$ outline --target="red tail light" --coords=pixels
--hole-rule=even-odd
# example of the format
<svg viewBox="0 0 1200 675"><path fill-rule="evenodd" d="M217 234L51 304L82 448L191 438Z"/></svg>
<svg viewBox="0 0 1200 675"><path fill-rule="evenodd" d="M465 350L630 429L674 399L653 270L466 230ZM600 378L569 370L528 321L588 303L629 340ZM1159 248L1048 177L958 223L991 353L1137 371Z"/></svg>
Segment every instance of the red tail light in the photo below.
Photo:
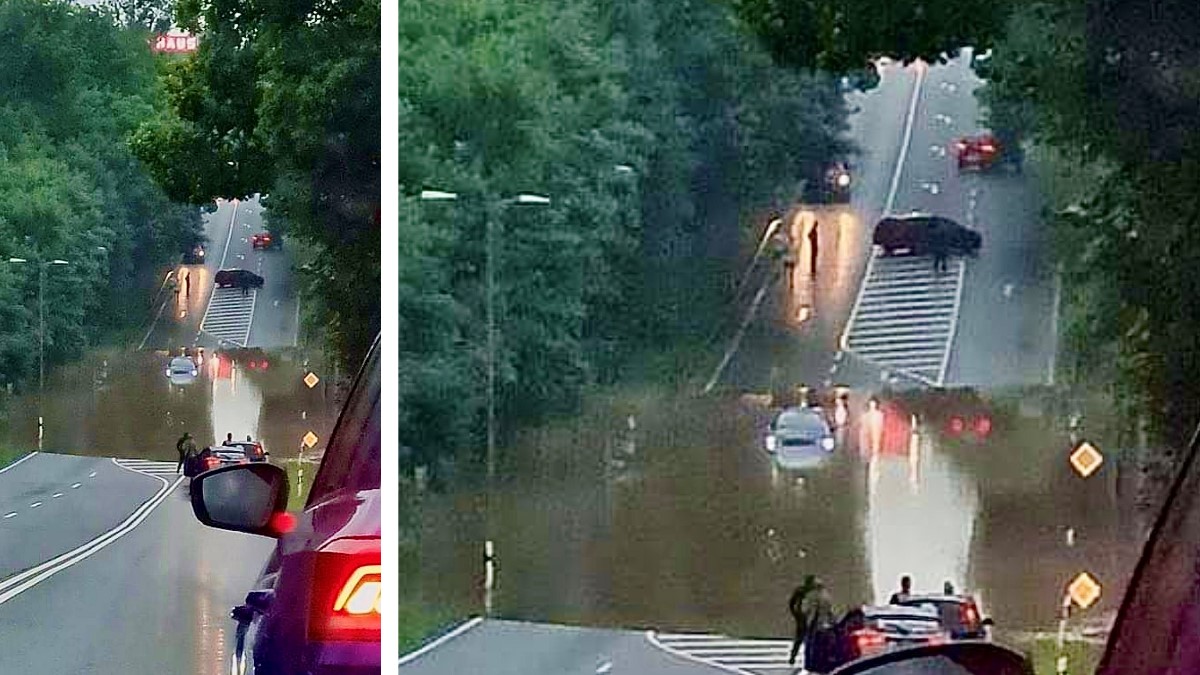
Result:
<svg viewBox="0 0 1200 675"><path fill-rule="evenodd" d="M995 146L991 144L983 144L981 147L982 151L986 153L993 153L995 150Z"/></svg>
<svg viewBox="0 0 1200 675"><path fill-rule="evenodd" d="M953 435L960 435L965 429L965 422L961 417L955 416L951 418L948 427L949 433Z"/></svg>
<svg viewBox="0 0 1200 675"><path fill-rule="evenodd" d="M256 370L258 366L257 362L256 362L252 360L248 362L248 368L252 370Z"/></svg>
<svg viewBox="0 0 1200 675"><path fill-rule="evenodd" d="M972 631L978 629L979 625L979 617L977 609L973 604L963 604L960 609L960 620L967 629Z"/></svg>
<svg viewBox="0 0 1200 675"><path fill-rule="evenodd" d="M212 456L204 458L205 470L210 470L216 468L220 465L220 459L216 457L210 457Z"/></svg>
<svg viewBox="0 0 1200 675"><path fill-rule="evenodd" d="M989 435L992 429L992 422L990 418L986 416L981 416L975 420L974 429L975 433L980 437L984 437Z"/></svg>
<svg viewBox="0 0 1200 675"><path fill-rule="evenodd" d="M378 642L381 638L380 607L381 564L378 551L371 554L318 553L315 565L315 582L310 607L309 638L315 641L359 641Z"/></svg>
<svg viewBox="0 0 1200 675"><path fill-rule="evenodd" d="M862 629L851 632L851 636L855 646L859 654L864 654L881 649L885 646L886 640L884 634L872 629Z"/></svg>

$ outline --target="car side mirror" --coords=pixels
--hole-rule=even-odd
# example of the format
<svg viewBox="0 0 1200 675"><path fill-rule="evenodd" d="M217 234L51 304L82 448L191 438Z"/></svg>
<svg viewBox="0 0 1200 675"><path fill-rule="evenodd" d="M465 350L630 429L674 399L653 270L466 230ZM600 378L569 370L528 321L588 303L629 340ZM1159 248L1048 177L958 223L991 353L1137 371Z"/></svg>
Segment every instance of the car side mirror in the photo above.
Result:
<svg viewBox="0 0 1200 675"><path fill-rule="evenodd" d="M278 537L289 529L290 518L286 512L289 491L287 473L283 468L267 463L249 463L218 468L193 478L190 487L193 511L200 522L211 527L272 537Z"/></svg>
<svg viewBox="0 0 1200 675"><path fill-rule="evenodd" d="M991 617L987 617L982 620L981 625L987 627L991 627L995 625L994 621Z"/></svg>

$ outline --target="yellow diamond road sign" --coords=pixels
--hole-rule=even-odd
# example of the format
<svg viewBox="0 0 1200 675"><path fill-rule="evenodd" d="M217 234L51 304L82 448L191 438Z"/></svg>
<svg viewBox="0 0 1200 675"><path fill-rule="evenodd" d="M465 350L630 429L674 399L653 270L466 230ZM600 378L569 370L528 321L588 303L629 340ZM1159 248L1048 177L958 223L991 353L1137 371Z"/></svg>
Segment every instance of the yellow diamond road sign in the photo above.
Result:
<svg viewBox="0 0 1200 675"><path fill-rule="evenodd" d="M1070 463L1080 476L1085 478L1089 476L1099 468L1103 461L1103 456L1093 445L1085 441L1074 450L1070 456Z"/></svg>
<svg viewBox="0 0 1200 675"><path fill-rule="evenodd" d="M320 379L315 373L309 372L303 379L303 381L310 389L314 387L319 383Z"/></svg>
<svg viewBox="0 0 1200 675"><path fill-rule="evenodd" d="M1068 587L1068 593L1071 599L1084 610L1098 600L1101 594L1101 585L1086 572L1081 572L1071 583Z"/></svg>
<svg viewBox="0 0 1200 675"><path fill-rule="evenodd" d="M306 448L311 448L317 443L319 439L313 432L309 431L305 435L302 440Z"/></svg>

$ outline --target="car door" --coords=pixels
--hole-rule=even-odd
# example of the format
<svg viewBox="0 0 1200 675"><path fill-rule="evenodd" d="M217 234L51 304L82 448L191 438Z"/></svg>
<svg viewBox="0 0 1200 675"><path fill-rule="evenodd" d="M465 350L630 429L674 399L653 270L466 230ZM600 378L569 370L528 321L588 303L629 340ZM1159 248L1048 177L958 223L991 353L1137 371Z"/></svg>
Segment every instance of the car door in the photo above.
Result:
<svg viewBox="0 0 1200 675"><path fill-rule="evenodd" d="M1096 675L1181 675L1200 672L1200 603L1200 464L1197 460L1199 428L1187 452L1186 458L1163 506L1125 594Z"/></svg>

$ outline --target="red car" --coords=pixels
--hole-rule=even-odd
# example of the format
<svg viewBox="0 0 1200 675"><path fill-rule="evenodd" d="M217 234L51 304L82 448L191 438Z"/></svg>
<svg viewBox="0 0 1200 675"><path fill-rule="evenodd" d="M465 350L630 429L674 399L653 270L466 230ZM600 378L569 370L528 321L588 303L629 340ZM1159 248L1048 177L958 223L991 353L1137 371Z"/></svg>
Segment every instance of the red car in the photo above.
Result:
<svg viewBox="0 0 1200 675"><path fill-rule="evenodd" d="M262 249L281 248L282 244L281 238L269 232L264 231L251 236L252 249Z"/></svg>
<svg viewBox="0 0 1200 675"><path fill-rule="evenodd" d="M985 133L974 136L961 138L956 141L954 145L957 161L958 169L971 168L986 170L992 168L1001 154L1001 147L998 139L990 133Z"/></svg>

